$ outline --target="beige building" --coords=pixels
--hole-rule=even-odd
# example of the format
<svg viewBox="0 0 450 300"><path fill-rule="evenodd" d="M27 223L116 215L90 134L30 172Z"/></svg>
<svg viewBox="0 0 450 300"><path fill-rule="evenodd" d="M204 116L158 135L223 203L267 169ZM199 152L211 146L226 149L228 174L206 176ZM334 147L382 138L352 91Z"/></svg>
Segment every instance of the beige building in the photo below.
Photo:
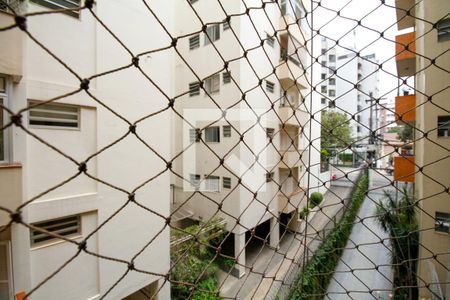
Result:
<svg viewBox="0 0 450 300"><path fill-rule="evenodd" d="M326 188L319 182L319 149L315 142L315 153L310 153L308 145L310 130L309 114L312 105L308 96L311 77L307 67L310 63L305 41L310 38L306 22L306 9L301 1L281 1L281 10L277 4L265 3L265 9L251 9L251 19L245 15L237 15L225 20L225 15L231 15L245 10L244 2L249 7L260 7L263 1L222 1L220 6L217 1L200 0L191 2L200 19L209 23L205 32L199 32L199 22L193 22L197 17L187 3L180 3L177 9L177 36L189 35L178 42L180 56L176 64L176 93L185 95L176 99L175 108L183 117L174 117L174 155L184 152L175 163L175 172L181 176L174 176L172 181L174 192L172 212L179 223L184 218L205 221L215 218L223 219L227 230L232 233L231 238L234 249L229 255L237 257L236 273L239 277L244 275L246 262L246 244L249 240L251 230L265 228L260 237L267 240L271 247L278 247L280 239L280 222L286 225L296 223L298 218L297 209L305 205L308 180L310 175L310 186L322 189ZM313 122L314 132L321 132L318 123ZM308 174L306 168L310 160L313 166ZM224 119L222 110L227 111Z"/></svg>
<svg viewBox="0 0 450 300"><path fill-rule="evenodd" d="M396 176L415 173L409 181L415 181L415 195L419 201L420 211L420 240L418 278L421 298L430 299L450 298L450 236L449 232L450 216L449 174L450 164L450 91L448 87L450 80L450 58L448 50L450 46L450 20L447 15L450 10L450 2L446 0L420 1L407 0L396 0L397 10L398 28L404 32L396 37L397 46L396 55L398 75L404 78L415 75L415 94L396 97L396 114L407 122L413 122L416 128L415 137L414 156L397 158L395 165ZM410 12L412 16L407 16L406 11Z"/></svg>

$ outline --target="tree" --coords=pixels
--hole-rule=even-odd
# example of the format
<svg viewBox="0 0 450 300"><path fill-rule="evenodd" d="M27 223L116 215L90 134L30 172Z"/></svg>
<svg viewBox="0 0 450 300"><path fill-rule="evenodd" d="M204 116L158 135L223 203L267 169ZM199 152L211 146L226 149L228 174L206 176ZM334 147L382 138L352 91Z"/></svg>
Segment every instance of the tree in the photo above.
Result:
<svg viewBox="0 0 450 300"><path fill-rule="evenodd" d="M340 148L344 148L351 144L352 140L351 135L351 131L349 125L349 121L346 115L342 113L335 112L329 111L331 112L323 112L321 119L321 148L330 148L335 146Z"/></svg>
<svg viewBox="0 0 450 300"><path fill-rule="evenodd" d="M402 126L404 127L399 131L398 136L401 141L405 142L409 141L413 139L413 133L412 126L406 124L406 125Z"/></svg>
<svg viewBox="0 0 450 300"><path fill-rule="evenodd" d="M385 199L379 202L376 209L376 220L385 231L389 234L392 247L391 262L394 269L394 279L395 295L394 299L418 299L418 295L416 274L419 244L418 222L416 217L415 200L408 192L406 188L404 188L400 199L396 199L394 194L385 192Z"/></svg>

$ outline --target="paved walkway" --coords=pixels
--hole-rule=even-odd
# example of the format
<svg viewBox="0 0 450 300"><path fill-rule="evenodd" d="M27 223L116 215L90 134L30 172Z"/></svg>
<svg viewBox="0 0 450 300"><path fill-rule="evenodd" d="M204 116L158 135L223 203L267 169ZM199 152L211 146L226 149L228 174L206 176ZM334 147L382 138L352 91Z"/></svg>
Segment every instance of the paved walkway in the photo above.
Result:
<svg viewBox="0 0 450 300"><path fill-rule="evenodd" d="M389 181L372 171L370 171L370 189L379 188L378 190L371 191L364 201L358 216L364 220L364 222L357 223L354 227L347 245L328 288L328 296L324 299L362 299L388 299L392 288L392 272L390 266L380 266L377 271L374 267L390 264L390 250L388 243L380 243L380 239L386 239L388 236L379 226L372 217L374 215L375 205L383 196L383 189L389 189L382 186L389 184ZM369 290L375 291L370 295ZM357 250L354 246L359 245Z"/></svg>
<svg viewBox="0 0 450 300"><path fill-rule="evenodd" d="M246 268L246 275L239 279L231 276L227 276L227 273L219 271L219 279L223 284L221 290L221 295L226 298L241 299L275 299L276 294L280 288L281 282L286 280L288 276L292 281L297 273L293 266L292 261L300 259L304 253L305 235L298 233L297 234L287 233L280 242L280 247L277 252L262 245L253 247L253 251L247 252L247 265L253 269ZM342 209L342 199L348 198L352 188L350 184L346 186L333 186L324 196L324 200L321 205L322 211L317 210L308 228L308 237L306 241L309 249L313 252L320 244L316 231L322 231L326 225L330 226L331 219L329 219Z"/></svg>

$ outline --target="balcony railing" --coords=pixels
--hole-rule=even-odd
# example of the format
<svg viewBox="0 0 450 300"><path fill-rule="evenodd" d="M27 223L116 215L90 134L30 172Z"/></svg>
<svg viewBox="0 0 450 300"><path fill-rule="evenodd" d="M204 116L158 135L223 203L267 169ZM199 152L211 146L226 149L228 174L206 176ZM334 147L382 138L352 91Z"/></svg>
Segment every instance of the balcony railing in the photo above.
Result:
<svg viewBox="0 0 450 300"><path fill-rule="evenodd" d="M394 179L395 181L406 182L415 182L415 156L409 156L401 155L403 156L398 156L394 158Z"/></svg>
<svg viewBox="0 0 450 300"><path fill-rule="evenodd" d="M416 72L415 68L416 64L416 57L415 53L416 49L415 38L415 32L405 33L407 34L396 35L396 58L397 72L400 77L413 76Z"/></svg>
<svg viewBox="0 0 450 300"><path fill-rule="evenodd" d="M395 98L395 104L396 122L400 124L404 122L414 122L416 118L416 113L415 109L416 105L416 96L414 95L407 95L403 96L399 96Z"/></svg>

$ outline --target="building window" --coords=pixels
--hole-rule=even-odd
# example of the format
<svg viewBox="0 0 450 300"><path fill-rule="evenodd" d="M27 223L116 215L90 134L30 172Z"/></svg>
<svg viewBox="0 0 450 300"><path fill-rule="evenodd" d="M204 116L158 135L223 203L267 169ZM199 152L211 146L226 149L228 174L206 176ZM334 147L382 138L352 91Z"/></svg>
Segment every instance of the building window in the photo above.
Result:
<svg viewBox="0 0 450 300"><path fill-rule="evenodd" d="M43 229L51 233L59 235L65 237L70 238L81 234L81 215L76 215L35 223L34 222L33 226ZM37 246L48 243L56 241L60 241L60 239L39 230L31 229L30 232L31 246Z"/></svg>
<svg viewBox="0 0 450 300"><path fill-rule="evenodd" d="M361 127L359 126L357 126L357 132L360 133L361 131Z"/></svg>
<svg viewBox="0 0 450 300"><path fill-rule="evenodd" d="M439 137L450 137L450 116L438 116L438 120L437 135Z"/></svg>
<svg viewBox="0 0 450 300"><path fill-rule="evenodd" d="M198 129L189 129L189 139L190 143L196 142L200 142L201 133L200 129L196 128Z"/></svg>
<svg viewBox="0 0 450 300"><path fill-rule="evenodd" d="M446 41L450 40L450 18L448 19L440 20L437 24L438 36L438 40L439 42Z"/></svg>
<svg viewBox="0 0 450 300"><path fill-rule="evenodd" d="M220 177L218 176L208 175L210 176L206 176L205 181L205 188L207 191L214 192L219 192L220 190Z"/></svg>
<svg viewBox="0 0 450 300"><path fill-rule="evenodd" d="M330 97L335 97L335 90L329 90L328 93Z"/></svg>
<svg viewBox="0 0 450 300"><path fill-rule="evenodd" d="M275 45L275 38L266 33L267 40L267 44L272 47L276 46Z"/></svg>
<svg viewBox="0 0 450 300"><path fill-rule="evenodd" d="M50 103L48 104L43 104L29 109L29 125L43 127L52 127L75 128L79 128L80 109L76 106L63 104ZM40 102L34 101L29 101L29 106L37 105Z"/></svg>
<svg viewBox="0 0 450 300"><path fill-rule="evenodd" d="M189 95L190 97L198 95L200 95L200 84L198 82L194 82L189 84Z"/></svg>
<svg viewBox="0 0 450 300"><path fill-rule="evenodd" d="M449 233L450 219L450 213L436 212L435 213L435 231Z"/></svg>
<svg viewBox="0 0 450 300"><path fill-rule="evenodd" d="M224 126L223 127L223 136L226 137L231 137L231 127L230 125L226 125Z"/></svg>
<svg viewBox="0 0 450 300"><path fill-rule="evenodd" d="M331 62L335 62L336 60L336 56L332 54L331 53L328 57L328 60Z"/></svg>
<svg viewBox="0 0 450 300"><path fill-rule="evenodd" d="M223 84L227 84L231 82L231 73L229 72L223 72L222 74Z"/></svg>
<svg viewBox="0 0 450 300"><path fill-rule="evenodd" d="M334 78L329 78L328 82L330 86L331 85L335 85L336 83L336 79Z"/></svg>
<svg viewBox="0 0 450 300"><path fill-rule="evenodd" d="M321 93L325 93L323 94L327 93L327 87L325 86L321 86Z"/></svg>
<svg viewBox="0 0 450 300"><path fill-rule="evenodd" d="M207 93L215 93L220 91L220 74L215 74L205 79L205 89Z"/></svg>
<svg viewBox="0 0 450 300"><path fill-rule="evenodd" d="M327 66L327 62L324 60L321 62L322 66L326 67Z"/></svg>
<svg viewBox="0 0 450 300"><path fill-rule="evenodd" d="M190 185L196 189L198 189L200 184L200 175L196 174L190 174L189 177Z"/></svg>
<svg viewBox="0 0 450 300"><path fill-rule="evenodd" d="M218 126L212 126L214 127L209 127L205 129L205 141L208 142L212 142L216 143L220 142L220 127Z"/></svg>
<svg viewBox="0 0 450 300"><path fill-rule="evenodd" d="M269 138L273 138L275 130L274 128L266 128L266 137Z"/></svg>
<svg viewBox="0 0 450 300"><path fill-rule="evenodd" d="M229 29L230 29L231 22L231 18L229 22L225 21L227 20L225 18L223 25L223 31L225 31Z"/></svg>
<svg viewBox="0 0 450 300"><path fill-rule="evenodd" d="M324 73L321 74L321 79L325 79L326 78L326 74Z"/></svg>
<svg viewBox="0 0 450 300"><path fill-rule="evenodd" d="M266 183L273 181L274 176L274 172L270 172L266 173Z"/></svg>
<svg viewBox="0 0 450 300"><path fill-rule="evenodd" d="M201 35L197 34L196 35L189 38L189 49L192 50L200 47L200 36Z"/></svg>
<svg viewBox="0 0 450 300"><path fill-rule="evenodd" d="M361 120L361 116L359 115L357 115L357 122L360 122Z"/></svg>
<svg viewBox="0 0 450 300"><path fill-rule="evenodd" d="M211 25L207 27L206 31L205 40L205 45L207 45L211 42L218 41L216 40L220 39L220 28L219 24L214 24L216 25ZM209 36L209 40L208 38Z"/></svg>
<svg viewBox="0 0 450 300"><path fill-rule="evenodd" d="M30 0L33 2L39 5L52 9L76 9L80 7L80 0ZM65 11L62 13L75 17L79 18L79 11Z"/></svg>
<svg viewBox="0 0 450 300"><path fill-rule="evenodd" d="M223 177L223 188L230 189L231 187L231 178L227 177Z"/></svg>
<svg viewBox="0 0 450 300"><path fill-rule="evenodd" d="M332 74L336 71L336 67L334 66L329 66L329 73Z"/></svg>
<svg viewBox="0 0 450 300"><path fill-rule="evenodd" d="M271 93L274 93L275 89L275 84L272 82L266 80L266 90Z"/></svg>
<svg viewBox="0 0 450 300"><path fill-rule="evenodd" d="M326 48L322 48L321 51L322 55L324 55L327 51L327 49Z"/></svg>
<svg viewBox="0 0 450 300"><path fill-rule="evenodd" d="M328 106L330 108L335 108L335 101L329 101Z"/></svg>
<svg viewBox="0 0 450 300"><path fill-rule="evenodd" d="M349 56L347 55L342 55L337 58L340 59L338 60L345 59Z"/></svg>
<svg viewBox="0 0 450 300"><path fill-rule="evenodd" d="M321 104L326 104L326 98L321 98Z"/></svg>

